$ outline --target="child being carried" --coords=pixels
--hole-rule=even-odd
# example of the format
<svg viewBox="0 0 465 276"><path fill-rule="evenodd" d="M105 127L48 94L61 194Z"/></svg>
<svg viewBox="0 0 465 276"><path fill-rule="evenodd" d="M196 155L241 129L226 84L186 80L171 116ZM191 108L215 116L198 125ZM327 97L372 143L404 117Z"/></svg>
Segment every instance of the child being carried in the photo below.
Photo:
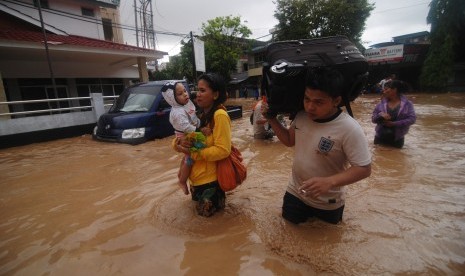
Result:
<svg viewBox="0 0 465 276"><path fill-rule="evenodd" d="M174 128L176 137L180 138L186 136L191 139L195 140L193 145L195 146L189 150L194 151L205 146L203 142L206 140L206 136L211 135L211 128L205 127L199 130L200 121L196 114L196 110L195 106L189 97L187 90L181 82L171 81L163 85L161 89L162 95L168 104L172 107L171 110L169 120L173 127ZM179 181L179 186L187 196L189 193L187 182L193 162L189 155L186 154L182 159L178 175Z"/></svg>

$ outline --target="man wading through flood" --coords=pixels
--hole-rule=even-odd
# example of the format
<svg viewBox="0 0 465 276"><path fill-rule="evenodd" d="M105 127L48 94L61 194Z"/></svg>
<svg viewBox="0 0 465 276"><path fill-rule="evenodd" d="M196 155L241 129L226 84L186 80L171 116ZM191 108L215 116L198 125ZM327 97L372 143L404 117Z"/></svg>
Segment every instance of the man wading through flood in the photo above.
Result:
<svg viewBox="0 0 465 276"><path fill-rule="evenodd" d="M344 80L342 75L337 71L328 67L310 69L305 81L304 110L299 111L288 130L275 117L268 114L268 103L263 103L262 112L272 127L276 135L283 144L289 147L295 147L295 151L292 173L283 201L282 216L287 220L296 224L304 222L309 218L314 217L333 224L337 224L342 220L345 203L345 191L344 186L351 184L370 176L371 172L371 155L365 135L358 122L339 108L342 98Z"/></svg>

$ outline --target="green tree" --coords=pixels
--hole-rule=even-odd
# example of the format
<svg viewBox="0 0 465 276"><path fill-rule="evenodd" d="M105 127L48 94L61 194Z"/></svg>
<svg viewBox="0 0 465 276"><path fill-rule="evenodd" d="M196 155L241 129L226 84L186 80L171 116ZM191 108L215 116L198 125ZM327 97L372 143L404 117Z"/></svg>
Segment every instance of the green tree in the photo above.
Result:
<svg viewBox="0 0 465 276"><path fill-rule="evenodd" d="M166 70L162 70L160 71L154 70L156 71L149 71L149 80L152 81L157 80L161 80L172 79L172 78L171 74Z"/></svg>
<svg viewBox="0 0 465 276"><path fill-rule="evenodd" d="M247 39L251 33L250 29L241 23L241 18L239 17L225 16L227 17L217 17L202 24L202 33L201 38L205 43L206 71L216 72L222 75L226 80L230 80L230 74L236 71L237 62L240 57L247 49L248 44Z"/></svg>
<svg viewBox="0 0 465 276"><path fill-rule="evenodd" d="M450 78L453 72L454 61L465 61L465 57L463 49L465 45L463 38L465 34L465 1L461 0L432 0L430 4L430 9L427 18L427 23L431 25L431 32L430 37L431 41L431 45L424 64L420 78L421 85L424 90L435 91L442 91L446 88L448 79Z"/></svg>
<svg viewBox="0 0 465 276"><path fill-rule="evenodd" d="M202 34L198 37L205 42L205 51L206 71L219 73L229 82L231 72L236 71L236 67L237 61L240 57L248 48L249 43L246 38L250 36L251 32L245 25L242 25L240 17L225 16L227 17L217 17L202 24ZM171 58L168 67L162 71L168 71L171 76L182 76L187 78L191 82L195 82L195 74L193 74L193 58L192 41L190 40L187 42L182 42L181 50L179 54Z"/></svg>
<svg viewBox="0 0 465 276"><path fill-rule="evenodd" d="M277 7L274 16L279 21L272 39L276 41L302 39L307 39L338 35L344 35L359 46L361 46L361 36L365 28L365 22L374 8L374 4L369 4L367 0L276 0Z"/></svg>
<svg viewBox="0 0 465 276"><path fill-rule="evenodd" d="M194 82L192 71L192 45L191 40L187 42L182 42L180 54L173 56L171 56L169 61L167 64L166 68L160 71L153 73L153 80L176 79L181 79L186 78L190 82Z"/></svg>

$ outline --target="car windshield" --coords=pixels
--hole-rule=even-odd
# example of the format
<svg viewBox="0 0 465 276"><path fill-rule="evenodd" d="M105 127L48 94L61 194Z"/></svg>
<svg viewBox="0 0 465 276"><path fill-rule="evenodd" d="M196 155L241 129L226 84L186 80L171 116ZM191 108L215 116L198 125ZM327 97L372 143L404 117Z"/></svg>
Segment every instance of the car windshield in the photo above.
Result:
<svg viewBox="0 0 465 276"><path fill-rule="evenodd" d="M111 109L111 112L142 112L149 111L153 104L156 97L160 92L161 86L141 86L137 87L134 87L127 91L123 92Z"/></svg>

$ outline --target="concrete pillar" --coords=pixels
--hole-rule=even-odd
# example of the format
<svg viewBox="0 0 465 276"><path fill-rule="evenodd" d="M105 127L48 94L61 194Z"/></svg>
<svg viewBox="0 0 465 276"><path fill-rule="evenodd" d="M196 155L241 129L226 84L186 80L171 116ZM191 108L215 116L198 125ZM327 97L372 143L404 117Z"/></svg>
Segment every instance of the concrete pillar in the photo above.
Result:
<svg viewBox="0 0 465 276"><path fill-rule="evenodd" d="M7 99L3 83L3 80L1 72L0 73L0 102L7 102ZM0 113L10 113L9 105L3 104L1 105L0 106ZM0 116L0 120L6 120L11 118L11 116L6 116L6 115L4 116Z"/></svg>
<svg viewBox="0 0 465 276"><path fill-rule="evenodd" d="M78 95L76 83L76 79L72 78L67 78L68 96L69 97L78 97ZM80 106L79 100L71 100L73 101L68 101L70 102L72 107L75 107Z"/></svg>
<svg viewBox="0 0 465 276"><path fill-rule="evenodd" d="M10 101L19 101L23 100L21 95L21 91L19 86L18 79L14 78L15 79L6 79L5 82L6 83L9 90ZM10 111L13 112L19 112L24 111L24 105L22 104L18 104L10 106Z"/></svg>
<svg viewBox="0 0 465 276"><path fill-rule="evenodd" d="M146 62L146 58L142 57L138 57L137 60L139 73L139 77L141 82L148 82L149 80L147 67Z"/></svg>
<svg viewBox="0 0 465 276"><path fill-rule="evenodd" d="M102 93L90 93L91 100L91 104L92 104L95 117L95 118L97 122L99 118L103 113L104 115L105 111L103 97Z"/></svg>

